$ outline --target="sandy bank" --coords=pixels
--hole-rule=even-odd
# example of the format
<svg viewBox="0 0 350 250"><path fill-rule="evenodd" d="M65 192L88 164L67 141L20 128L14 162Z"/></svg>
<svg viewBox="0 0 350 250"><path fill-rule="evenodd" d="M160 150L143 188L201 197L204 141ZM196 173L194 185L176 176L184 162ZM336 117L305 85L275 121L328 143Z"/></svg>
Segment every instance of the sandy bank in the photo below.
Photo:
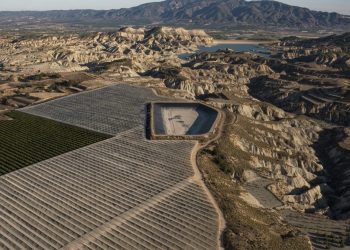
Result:
<svg viewBox="0 0 350 250"><path fill-rule="evenodd" d="M274 42L272 41L265 41L249 40L214 40L214 44L245 44L249 45L250 44L254 45L257 44L255 45L262 44L269 44Z"/></svg>

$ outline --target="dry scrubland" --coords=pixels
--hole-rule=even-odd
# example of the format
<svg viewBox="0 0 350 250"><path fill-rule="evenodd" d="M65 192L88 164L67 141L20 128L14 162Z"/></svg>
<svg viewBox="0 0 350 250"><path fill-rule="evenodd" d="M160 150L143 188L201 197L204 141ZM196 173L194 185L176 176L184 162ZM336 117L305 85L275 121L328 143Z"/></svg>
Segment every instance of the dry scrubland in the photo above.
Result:
<svg viewBox="0 0 350 250"><path fill-rule="evenodd" d="M235 115L234 126L227 130L221 141L209 147L215 162L231 181L226 183L242 188L243 196L247 202L244 206L248 211L250 204L276 212L285 219L280 223L289 223L308 235L314 247L327 249L329 247L347 247L349 240L348 229L342 225L349 225L350 207L349 168L350 164L349 143L349 123L350 119L349 84L350 59L349 54L350 32L318 39L306 40L296 37L289 37L269 46L272 55L264 57L252 53L242 53L231 50L224 50L194 54L181 64L161 65L148 71L145 75L162 80L166 87L191 93L194 98L204 100ZM249 238L242 237L226 238L227 243L239 249L246 249L245 244L266 244L261 248L270 249L268 239L258 237L264 229L249 230L243 226L234 231L238 236L249 234ZM288 240L299 232L291 229L289 234L282 230L275 230L281 240ZM278 211L291 210L296 211L295 216L288 216ZM230 202L222 205L223 212L229 215L231 211L226 208ZM324 227L321 233L314 229ZM315 214L319 221L313 220ZM225 196L224 190L220 195Z"/></svg>
<svg viewBox="0 0 350 250"><path fill-rule="evenodd" d="M343 246L349 244L350 193L349 176L350 156L349 105L350 33L317 39L305 40L295 37L285 38L269 46L271 56L259 56L255 54L225 50L196 54L184 60L178 58L177 53L188 53L203 45L211 44L214 40L204 32L159 27L152 29L123 28L116 32L88 33L84 35L37 35L33 37L20 36L15 39L6 35L0 41L2 52L0 59L0 110L7 110L41 102L50 98L108 85L112 82L124 82L154 87L161 94L172 97L179 96L192 100L199 99L227 112L234 117L227 125L220 140L208 146L204 152L202 169L207 184L215 195L228 222L224 237L225 246L237 249L269 249L310 248L308 240L318 249ZM30 113L114 136L123 131L143 126L144 112L143 101L160 100L147 90L148 94L135 87L129 94L127 88L111 87L66 98L23 110ZM104 248L107 238L98 246ZM100 113L110 114L107 118ZM9 119L0 115L1 120ZM92 105L96 101L101 105ZM122 156L128 159L133 156Z"/></svg>
<svg viewBox="0 0 350 250"><path fill-rule="evenodd" d="M2 52L0 56L0 112L17 108L21 108L34 103L38 103L50 99L108 85L114 82L128 81L133 83L141 81L140 73L164 63L167 58L174 62L181 62L176 53L187 53L195 50L200 46L211 44L214 40L203 31L192 31L181 28L159 27L148 29L143 28L135 29L130 27L120 29L112 32L59 33L55 36L50 33L42 34L38 33L24 34L5 34L0 37L0 48Z"/></svg>
<svg viewBox="0 0 350 250"><path fill-rule="evenodd" d="M218 245L218 214L200 182L196 177L192 164L192 152L196 143L192 141L150 141L144 138L144 103L149 100L161 100L149 90L123 85L116 85L107 88L68 97L22 110L24 112L51 118L67 123L90 128L97 131L115 135L110 139L63 154L0 177L0 231L2 236L0 240L0 248L5 249L25 248L38 249L138 249L142 248L153 249L216 249Z"/></svg>

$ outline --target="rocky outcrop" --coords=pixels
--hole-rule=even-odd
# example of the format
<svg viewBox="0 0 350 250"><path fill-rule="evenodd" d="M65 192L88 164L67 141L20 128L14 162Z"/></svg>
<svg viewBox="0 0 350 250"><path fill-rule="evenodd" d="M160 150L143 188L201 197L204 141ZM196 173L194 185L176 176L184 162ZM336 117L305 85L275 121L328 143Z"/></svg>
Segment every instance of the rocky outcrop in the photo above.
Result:
<svg viewBox="0 0 350 250"><path fill-rule="evenodd" d="M121 80L156 87L159 94L172 96L178 94L189 99L201 99L223 109L236 118L224 125L231 126L222 139L226 142L220 145L223 152L218 159L218 163L224 172L229 174L229 180L243 185L260 183L261 187L273 202L269 208L291 208L303 212L315 212L341 218L350 217L349 192L349 153L346 128L350 122L349 89L350 80L347 75L348 56L343 46L316 47L304 47L295 41L290 43L283 41L278 45L274 45L278 51L273 58L261 57L251 53L241 53L230 50L222 50L195 54L187 60L178 59L178 53L193 51L199 46L211 44L214 40L204 32L199 30L190 31L180 28L157 27L150 29L123 28L115 32L89 33L83 36L76 35L62 36L43 36L0 41L2 52L0 56L1 69L0 80L6 84L0 84L1 104L11 108L25 106L36 100L29 97L46 95L45 100L74 92L81 91L90 87L100 87ZM66 72L58 74L46 74L45 72ZM255 188L258 194L255 198L259 200L259 188ZM317 121L312 118L320 119L324 122ZM325 54L321 57L319 51Z"/></svg>
<svg viewBox="0 0 350 250"><path fill-rule="evenodd" d="M281 79L273 79L266 77L259 77L252 80L249 85L249 93L253 96L262 100L268 101L289 112L293 112L299 114L304 114L323 120L346 126L350 126L350 104L348 96L350 95L350 89L346 86L323 87L321 86L309 86L308 89L303 90L302 85L297 82L294 82Z"/></svg>
<svg viewBox="0 0 350 250"><path fill-rule="evenodd" d="M145 75L163 79L166 86L170 88L185 90L192 94L194 96L199 96L216 92L221 92L225 90L231 91L235 90L236 94L240 93L244 96L247 91L246 84L249 83L250 79L261 75L274 75L274 71L269 67L263 59L253 54L247 53L239 53L232 50L220 50L214 53L204 53L196 54L189 58L189 62L182 64L182 67L166 66L157 67L145 72Z"/></svg>
<svg viewBox="0 0 350 250"><path fill-rule="evenodd" d="M320 65L337 68L343 70L350 70L350 48L350 33L345 33L341 35L334 35L326 37L315 39L306 39L306 40L293 37L283 39L274 46L281 51L274 57L280 58L292 63L301 62L313 62Z"/></svg>
<svg viewBox="0 0 350 250"><path fill-rule="evenodd" d="M162 65L145 72L146 76L162 79L165 85L169 88L184 90L190 92L193 97L200 98L212 94L218 96L218 100L210 100L213 104L237 114L238 118L230 134L230 141L227 147L226 155L222 156L233 168L232 177L241 180L251 182L245 173L253 172L261 178L267 178L270 182L268 189L284 204L284 208L291 208L305 212L315 212L326 215L333 216L347 213L348 205L344 200L348 198L348 193L342 195L331 176L326 163L322 161L319 150L315 145L322 139L324 131L328 129L326 121L348 127L350 119L348 79L339 78L344 75L346 68L336 66L338 59L329 59L320 57L306 60L307 56L316 56L318 50L325 52L324 48L316 47L298 51L299 54L291 54L286 57L284 53L277 54L274 58L264 58L248 53L238 53L231 50L220 50L216 52L196 54L190 57L186 63L173 65ZM334 146L328 152L334 152L333 161L338 158L347 163L347 152L336 150ZM220 99L220 93L229 93L233 98ZM332 49L332 53L344 53L341 47ZM322 123L301 115L306 115L325 121ZM325 63L325 68L316 68L318 63ZM279 108L260 101L271 103L281 108ZM333 174L337 176L338 171L331 170ZM225 171L229 168L225 164ZM335 204L335 200L342 201Z"/></svg>
<svg viewBox="0 0 350 250"><path fill-rule="evenodd" d="M7 43L0 44L2 52L0 56L0 61L3 65L3 71L19 71L24 73L31 72L66 72L86 70L88 69L86 65L91 65L98 63L107 63L119 60L128 59L132 61L131 68L142 71L153 66L158 65L160 61L170 57L175 58L177 53L187 52L195 49L199 46L209 45L214 40L203 31L199 30L190 31L180 28L157 27L149 30L128 28L123 28L116 32L104 33L95 33L82 36L75 35L55 37L56 36L44 36L32 39L16 39Z"/></svg>
<svg viewBox="0 0 350 250"><path fill-rule="evenodd" d="M328 183L334 191L330 197L330 202L332 210L332 216L338 219L346 219L350 218L350 181L349 183L350 175L350 128L333 128L322 131L318 140L314 145L327 172L329 179Z"/></svg>
<svg viewBox="0 0 350 250"><path fill-rule="evenodd" d="M347 33L336 35L327 36L313 39L303 39L296 37L288 37L281 39L279 45L285 47L289 47L294 46L302 48L314 48L318 47L327 48L340 48L346 53L350 51L349 49L350 41L350 32L347 32Z"/></svg>
<svg viewBox="0 0 350 250"><path fill-rule="evenodd" d="M311 211L323 213L329 208L329 196L332 192L332 188L327 184L327 176L324 167L320 162L317 152L311 145L317 142L322 129L320 125L308 118L295 116L269 104L265 104L250 100L252 101L241 101L240 104L233 104L230 111L238 114L237 120L230 133L230 152L228 160L235 170L233 175L245 181L244 173L248 170L254 171L261 178L266 178L271 181L267 188L283 203L285 207L290 207L300 211ZM242 174L237 173L241 168L245 169Z"/></svg>
<svg viewBox="0 0 350 250"><path fill-rule="evenodd" d="M251 79L249 86L249 94L259 99L270 102L286 111L300 114L304 114L325 121L347 126L350 124L350 92L349 87L350 81L349 74L350 56L349 52L350 42L350 33L346 33L341 35L336 35L314 39L303 39L292 37L283 39L278 44L273 46L278 52L273 57L268 60L267 65L277 73L273 77L269 76L262 76Z"/></svg>

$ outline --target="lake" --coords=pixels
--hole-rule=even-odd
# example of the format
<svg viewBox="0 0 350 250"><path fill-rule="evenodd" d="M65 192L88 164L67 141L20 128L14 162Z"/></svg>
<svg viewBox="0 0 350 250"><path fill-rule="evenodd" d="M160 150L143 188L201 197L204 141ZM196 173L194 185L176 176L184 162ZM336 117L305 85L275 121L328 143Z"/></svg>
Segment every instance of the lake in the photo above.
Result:
<svg viewBox="0 0 350 250"><path fill-rule="evenodd" d="M206 52L214 52L220 49L231 49L238 52L252 52L262 56L266 57L267 55L268 50L264 47L261 46L257 44L214 44L214 45L206 47L200 47L196 52L192 53L187 53L179 54L178 58L183 59L185 59L190 56L197 53Z"/></svg>

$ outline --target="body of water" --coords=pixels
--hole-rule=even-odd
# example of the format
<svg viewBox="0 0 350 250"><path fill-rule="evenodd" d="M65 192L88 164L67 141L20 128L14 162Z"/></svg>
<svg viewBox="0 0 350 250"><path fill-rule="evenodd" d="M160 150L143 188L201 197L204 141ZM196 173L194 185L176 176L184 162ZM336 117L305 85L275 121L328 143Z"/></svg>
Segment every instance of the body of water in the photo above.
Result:
<svg viewBox="0 0 350 250"><path fill-rule="evenodd" d="M180 54L179 57L181 59L185 59L194 54L204 52L214 52L220 49L231 49L238 52L250 52L258 54L262 56L267 56L268 54L268 50L264 47L261 46L257 44L214 44L214 45L206 47L200 47L199 50L193 53L188 53Z"/></svg>

